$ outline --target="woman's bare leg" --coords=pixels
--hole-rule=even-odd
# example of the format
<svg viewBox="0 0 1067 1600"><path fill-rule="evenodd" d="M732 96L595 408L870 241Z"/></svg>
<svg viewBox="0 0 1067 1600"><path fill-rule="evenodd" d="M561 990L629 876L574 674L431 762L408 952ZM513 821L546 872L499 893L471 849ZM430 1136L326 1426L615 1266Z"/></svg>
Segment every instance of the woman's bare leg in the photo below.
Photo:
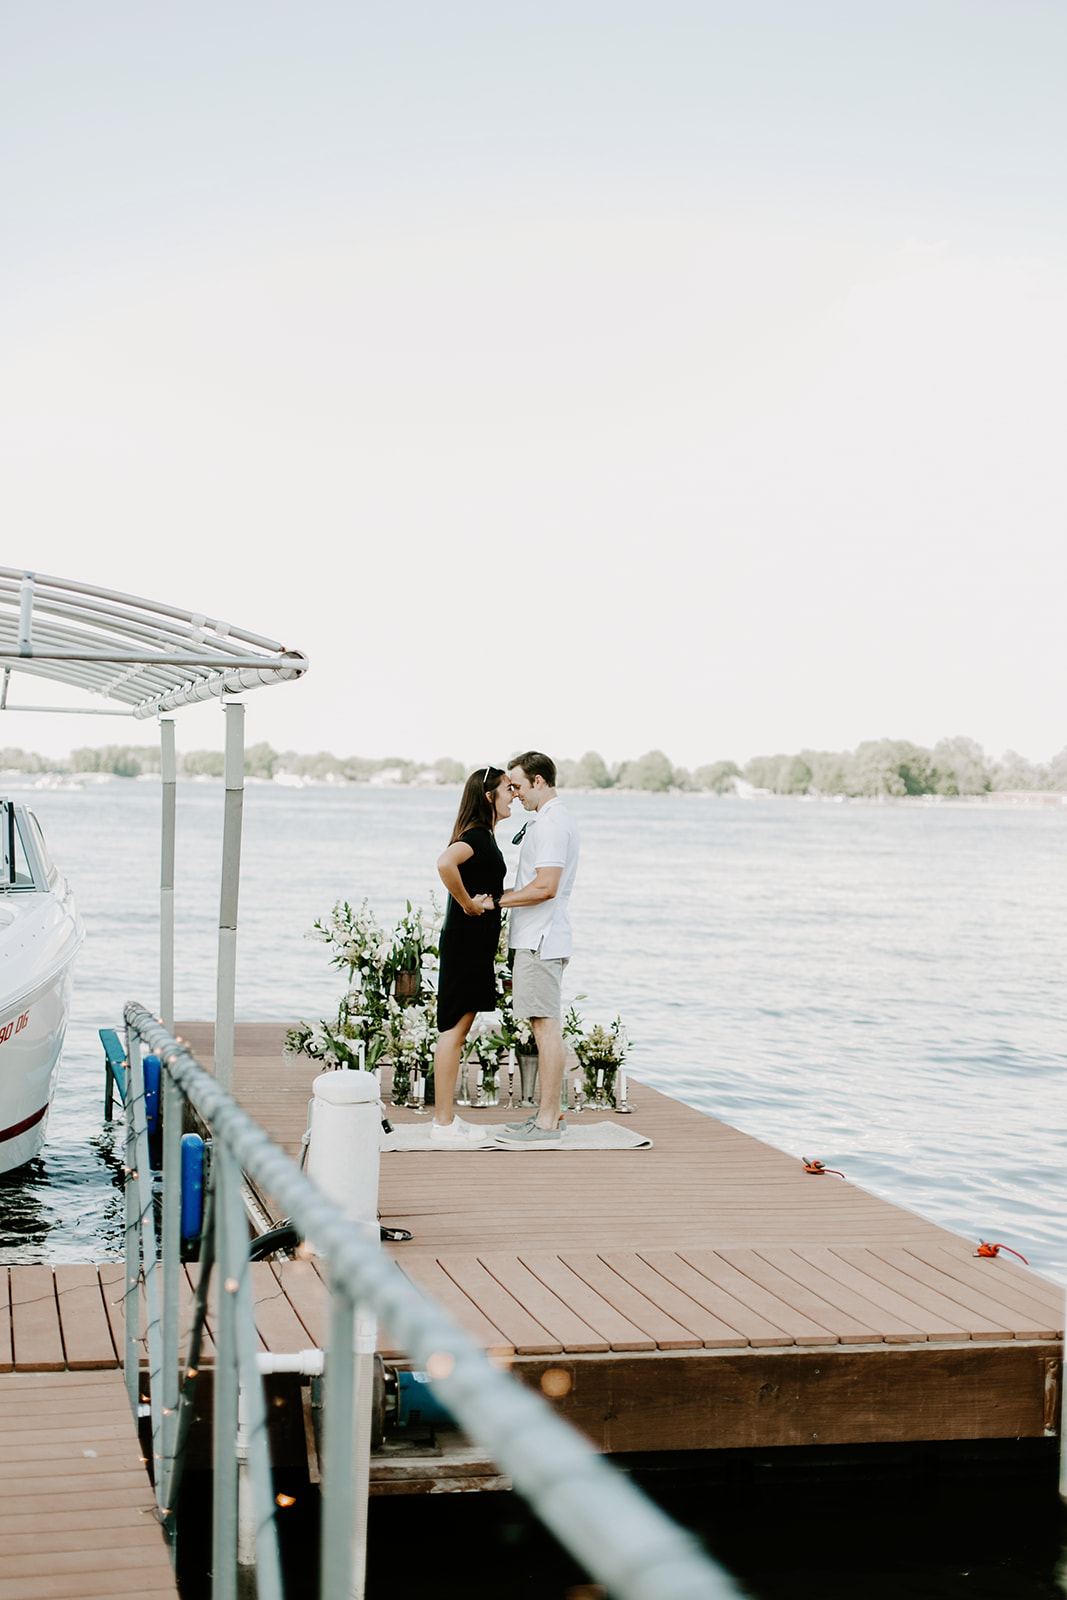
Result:
<svg viewBox="0 0 1067 1600"><path fill-rule="evenodd" d="M453 1121L455 1088L458 1076L463 1046L477 1013L468 1013L463 1016L453 1028L439 1034L434 1057L435 1122L439 1126L447 1126Z"/></svg>

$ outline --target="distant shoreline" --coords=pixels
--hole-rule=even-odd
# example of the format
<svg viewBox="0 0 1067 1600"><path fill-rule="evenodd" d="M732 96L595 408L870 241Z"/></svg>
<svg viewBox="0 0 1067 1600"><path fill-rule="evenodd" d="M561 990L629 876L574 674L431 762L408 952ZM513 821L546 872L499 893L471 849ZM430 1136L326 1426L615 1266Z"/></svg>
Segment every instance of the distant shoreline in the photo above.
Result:
<svg viewBox="0 0 1067 1600"><path fill-rule="evenodd" d="M999 795L1008 803L1057 804L1055 796L1067 794L1067 747L1045 764L1032 762L1010 749L998 760L991 759L974 739L961 736L943 739L930 749L902 739L865 740L853 750L833 752L806 748L797 753L752 757L743 768L731 760L717 760L691 770L674 764L663 750L654 749L635 759L609 765L596 751L557 762L558 786L568 792L614 792L732 794L743 799L772 794L778 797L864 801L978 799ZM471 768L447 756L428 764L399 757L337 757L331 752L279 752L263 741L245 748L245 779L292 787L455 788L465 783ZM113 777L129 779L158 777L161 756L158 746L113 745L75 749L65 761L51 760L21 749L0 747L0 779L36 780L44 787L67 787ZM222 780L223 754L217 750L192 750L178 753L178 775L186 781Z"/></svg>
<svg viewBox="0 0 1067 1600"><path fill-rule="evenodd" d="M838 793L779 793L746 785L745 792L674 788L658 791L618 787L571 786L563 794L622 799L635 796L673 801L739 801L746 804L768 801L776 803L918 808L1006 808L1053 809L1067 805L1067 792L1055 790L992 790L977 794L849 795ZM114 773L40 774L0 768L0 789L15 788L37 793L85 791L114 784L159 784L159 772L127 777ZM267 778L251 775L245 777L245 787L295 791L312 790L325 791L357 790L385 794L438 792L459 794L461 783L378 782L363 780ZM179 784L222 788L223 778L208 774L180 775Z"/></svg>

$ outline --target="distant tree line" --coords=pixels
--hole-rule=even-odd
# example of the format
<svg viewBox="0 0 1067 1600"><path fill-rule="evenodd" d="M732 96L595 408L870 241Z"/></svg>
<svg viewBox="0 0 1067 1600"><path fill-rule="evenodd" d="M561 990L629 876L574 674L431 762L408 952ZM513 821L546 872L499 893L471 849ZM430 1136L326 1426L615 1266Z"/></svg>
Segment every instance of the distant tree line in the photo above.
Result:
<svg viewBox="0 0 1067 1600"><path fill-rule="evenodd" d="M969 796L1008 791L1067 791L1067 747L1045 765L1034 763L1010 750L999 760L990 759L975 740L962 736L942 740L929 749L901 739L862 742L854 751L833 752L802 749L799 753L752 757L743 767L730 760L714 761L691 770L675 766L661 749L609 766L597 752L558 762L558 782L565 788L734 793L741 785L780 795L843 795L852 797ZM245 776L266 780L290 777L314 782L422 784L460 784L470 769L450 757L426 764L401 757L367 758L276 751L264 741L245 749ZM160 752L157 746L110 745L100 748L78 748L63 762L15 748L0 749L0 770L41 775L48 773L101 774L132 778L160 772ZM178 754L178 772L185 777L222 777L224 762L222 751L202 750Z"/></svg>
<svg viewBox="0 0 1067 1600"><path fill-rule="evenodd" d="M929 749L904 740L886 739L861 743L855 751L839 753L806 749L794 755L759 756L748 761L741 776L755 787L778 794L840 794L859 797L940 795L947 796L973 796L993 792L1054 790L1067 791L1067 747L1045 765L1033 763L1010 749L999 761L988 758L979 743L962 735L940 741Z"/></svg>

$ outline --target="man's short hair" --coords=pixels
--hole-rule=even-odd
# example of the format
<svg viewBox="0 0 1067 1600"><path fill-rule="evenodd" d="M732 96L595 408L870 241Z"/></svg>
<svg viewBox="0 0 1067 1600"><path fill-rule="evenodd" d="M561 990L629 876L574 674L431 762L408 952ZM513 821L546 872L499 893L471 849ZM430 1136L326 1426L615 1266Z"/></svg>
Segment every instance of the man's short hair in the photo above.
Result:
<svg viewBox="0 0 1067 1600"><path fill-rule="evenodd" d="M528 751L513 758L509 763L509 769L520 767L530 781L539 775L549 787L556 787L556 765L546 754L535 751Z"/></svg>

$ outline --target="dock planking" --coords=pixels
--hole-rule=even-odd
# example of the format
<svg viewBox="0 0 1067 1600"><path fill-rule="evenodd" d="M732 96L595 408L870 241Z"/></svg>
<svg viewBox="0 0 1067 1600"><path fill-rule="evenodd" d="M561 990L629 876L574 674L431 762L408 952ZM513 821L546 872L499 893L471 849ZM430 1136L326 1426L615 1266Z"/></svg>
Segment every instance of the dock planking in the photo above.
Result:
<svg viewBox="0 0 1067 1600"><path fill-rule="evenodd" d="M536 1385L547 1367L565 1368L569 1390L556 1404L605 1451L924 1439L969 1439L1042 1435L1056 1422L1063 1320L1063 1291L1011 1260L974 1258L975 1244L836 1177L808 1175L800 1161L650 1087L631 1081L637 1112L629 1124L654 1140L651 1150L385 1153L380 1192L382 1220L415 1236L390 1252L406 1275L436 1297L490 1354ZM234 1097L297 1160L317 1063L282 1055L284 1024L237 1024ZM278 1278L301 1326L322 1333L322 1274L292 1276L295 1261ZM209 1071L213 1038L211 1024L186 1023L177 1028ZM500 1124L515 1114L502 1106L463 1113L477 1123ZM396 1108L393 1121L410 1121L415 1113ZM302 1309L304 1296L319 1296L315 1309Z"/></svg>
<svg viewBox="0 0 1067 1600"><path fill-rule="evenodd" d="M0 1376L0 1600L88 1600L97 1596L128 1595L143 1600L174 1600L178 1591L157 1515L121 1372L109 1370L10 1372Z"/></svg>

